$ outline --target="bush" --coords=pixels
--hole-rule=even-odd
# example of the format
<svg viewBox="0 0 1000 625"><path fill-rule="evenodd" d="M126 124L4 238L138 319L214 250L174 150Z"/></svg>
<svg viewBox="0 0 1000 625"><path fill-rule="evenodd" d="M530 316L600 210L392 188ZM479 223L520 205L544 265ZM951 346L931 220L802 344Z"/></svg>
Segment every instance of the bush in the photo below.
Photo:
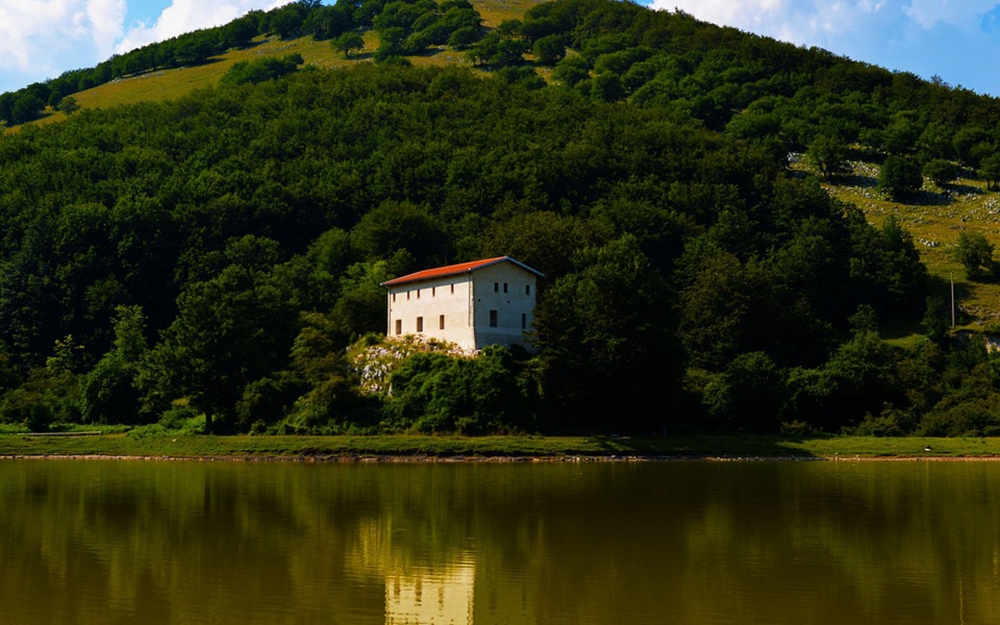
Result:
<svg viewBox="0 0 1000 625"><path fill-rule="evenodd" d="M942 410L935 410L925 415L920 424L918 435L941 437L976 436L995 436L1000 435L1000 404L1000 395L991 392L987 397L973 398Z"/></svg>
<svg viewBox="0 0 1000 625"><path fill-rule="evenodd" d="M565 55L565 41L561 35L551 35L541 38L535 41L533 48L537 63L541 65L553 65L561 60Z"/></svg>
<svg viewBox="0 0 1000 625"><path fill-rule="evenodd" d="M567 56L558 63L553 72L553 77L571 87L588 78L589 76L589 65L585 58L578 56Z"/></svg>
<svg viewBox="0 0 1000 625"><path fill-rule="evenodd" d="M178 404L165 411L158 422L158 425L166 431L193 430L196 432L202 431L204 427L204 416L200 416L197 410L186 404Z"/></svg>
<svg viewBox="0 0 1000 625"><path fill-rule="evenodd" d="M976 277L993 271L994 265L993 258L994 246L988 242L983 233L972 231L964 231L959 234L957 245L954 252L956 260L962 264L970 277Z"/></svg>
<svg viewBox="0 0 1000 625"><path fill-rule="evenodd" d="M237 85L248 83L257 84L269 80L276 79L293 72L304 62L300 54L291 54L280 59L273 57L269 57L252 61L242 61L235 64L220 79L220 84Z"/></svg>
<svg viewBox="0 0 1000 625"><path fill-rule="evenodd" d="M337 50L343 52L345 57L349 58L352 50L360 50L364 49L364 41L362 35L355 31L349 31L339 36L331 42L332 47Z"/></svg>
<svg viewBox="0 0 1000 625"><path fill-rule="evenodd" d="M889 156L883 164L878 178L878 188L889 193L896 200L902 199L919 191L923 183L923 179L919 166L913 160L899 156Z"/></svg>
<svg viewBox="0 0 1000 625"><path fill-rule="evenodd" d="M849 150L847 144L837 138L828 136L818 136L809 146L806 153L806 158L820 173L826 181L849 172L848 161Z"/></svg>
<svg viewBox="0 0 1000 625"><path fill-rule="evenodd" d="M510 431L518 428L527 413L525 396L518 384L515 363L509 351L503 347L492 346L484 348L477 358L454 357L438 353L418 353L404 360L392 375L393 394L387 404L388 416L392 427L428 433L451 432L474 435Z"/></svg>
<svg viewBox="0 0 1000 625"><path fill-rule="evenodd" d="M479 40L482 29L470 27L464 27L456 30L451 34L448 40L448 45L456 50L464 49Z"/></svg>
<svg viewBox="0 0 1000 625"><path fill-rule="evenodd" d="M729 364L721 375L707 385L703 400L711 416L725 429L741 428L754 433L773 433L779 427L779 413L787 397L786 383L782 372L767 354L760 351L739 355Z"/></svg>
<svg viewBox="0 0 1000 625"><path fill-rule="evenodd" d="M932 180L939 187L947 184L956 178L956 168L953 162L943 159L934 159L927 162L923 169L923 174Z"/></svg>
<svg viewBox="0 0 1000 625"><path fill-rule="evenodd" d="M982 178L988 182L988 190L995 190L1000 188L1000 153L994 153L983 158L980 167L980 174Z"/></svg>

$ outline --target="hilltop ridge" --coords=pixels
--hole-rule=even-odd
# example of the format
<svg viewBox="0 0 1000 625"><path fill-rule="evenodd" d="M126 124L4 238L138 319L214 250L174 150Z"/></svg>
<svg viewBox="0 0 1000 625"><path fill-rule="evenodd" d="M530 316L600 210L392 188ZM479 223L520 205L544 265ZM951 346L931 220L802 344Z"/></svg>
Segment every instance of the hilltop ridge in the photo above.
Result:
<svg viewBox="0 0 1000 625"><path fill-rule="evenodd" d="M36 115L26 120L42 125L66 119L67 115L58 104L63 97L72 97L76 106L83 108L103 107L177 98L196 89L214 86L234 64L272 56L301 55L305 66L323 69L349 66L360 61L371 62L373 53L379 48L379 37L369 20L358 25L363 42L350 59L332 45L335 30L323 29L318 18L307 24L308 14L334 9L314 2L294 2L289 5L308 7L297 30L269 24L285 7L266 12L254 11L221 27L188 33L164 42L151 44L122 56L116 56L94 67L66 72L58 78L31 85L17 91L0 95L0 121L13 109L17 97L33 93L41 107ZM494 29L503 21L520 19L529 8L539 4L541 0L475 0L469 4L480 15L485 32ZM438 43L408 57L417 67L467 63L462 50ZM197 43L198 54L179 55L174 49L194 47Z"/></svg>

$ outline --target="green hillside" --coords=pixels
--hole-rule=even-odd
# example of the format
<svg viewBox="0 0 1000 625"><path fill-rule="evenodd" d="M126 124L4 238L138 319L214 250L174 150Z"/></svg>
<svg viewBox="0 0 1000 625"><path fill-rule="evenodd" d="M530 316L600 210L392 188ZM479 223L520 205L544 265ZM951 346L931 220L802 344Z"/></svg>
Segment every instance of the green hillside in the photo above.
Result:
<svg viewBox="0 0 1000 625"><path fill-rule="evenodd" d="M355 52L355 58L349 59L333 48L329 39L318 40L312 35L286 40L274 35L263 35L256 38L253 45L246 49L231 49L211 57L206 63L180 68L159 68L120 78L106 84L72 93L80 109L108 107L141 102L171 100L201 88L214 87L222 76L236 63L271 56L278 57L297 53L302 56L306 65L324 69L347 67L360 62L371 62L372 53L378 48L379 40L376 31L369 31L364 34L365 47ZM503 21L521 19L526 10L538 4L542 0L470 0L482 17L484 28L493 29ZM415 66L435 66L467 63L462 53L443 45L432 47L424 54L410 58ZM54 106L48 106L33 123L43 125L64 120L68 117ZM18 125L7 127L6 132L14 131Z"/></svg>
<svg viewBox="0 0 1000 625"><path fill-rule="evenodd" d="M5 119L27 116L43 99L63 108L68 96L81 108L60 123L30 122L0 138L0 422L36 429L79 423L126 424L148 434L171 429L286 433L453 432L467 433L857 432L862 434L991 435L1000 432L1000 369L980 337L950 329L948 276L957 279L961 325L979 332L995 326L998 269L991 258L1000 169L1000 101L946 85L699 22L687 15L605 0L567 0L538 4L366 0L325 7L306 0L128 54L1 99ZM465 359L407 344L384 345L385 280L428 266L508 254L543 272L532 351L498 349ZM365 33L349 61L329 41ZM361 381L375 370L389 382L373 393Z"/></svg>

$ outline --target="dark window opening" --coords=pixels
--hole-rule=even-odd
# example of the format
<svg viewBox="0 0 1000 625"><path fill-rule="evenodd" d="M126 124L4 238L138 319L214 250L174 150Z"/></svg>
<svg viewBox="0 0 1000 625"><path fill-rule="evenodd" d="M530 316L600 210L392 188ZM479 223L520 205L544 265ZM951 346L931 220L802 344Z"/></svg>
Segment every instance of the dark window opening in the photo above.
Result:
<svg viewBox="0 0 1000 625"><path fill-rule="evenodd" d="M489 310L489 327L498 327L498 310Z"/></svg>
<svg viewBox="0 0 1000 625"><path fill-rule="evenodd" d="M526 284L525 293L526 295L530 295L531 293L531 286L529 283L527 286Z"/></svg>
<svg viewBox="0 0 1000 625"><path fill-rule="evenodd" d="M499 292L499 284L500 283L496 282L494 284L494 293Z"/></svg>
<svg viewBox="0 0 1000 625"><path fill-rule="evenodd" d="M445 327L445 316L440 314L439 319L439 329L444 331Z"/></svg>
<svg viewBox="0 0 1000 625"><path fill-rule="evenodd" d="M416 331L419 332L423 332L423 317L421 316L422 317L417 317L416 322Z"/></svg>
<svg viewBox="0 0 1000 625"><path fill-rule="evenodd" d="M504 283L503 286L503 291L504 293L508 293L508 283Z"/></svg>
<svg viewBox="0 0 1000 625"><path fill-rule="evenodd" d="M526 313L522 313L521 316L521 329L524 330L526 329Z"/></svg>
<svg viewBox="0 0 1000 625"><path fill-rule="evenodd" d="M395 334L399 336L402 332L402 321L398 318L395 322Z"/></svg>

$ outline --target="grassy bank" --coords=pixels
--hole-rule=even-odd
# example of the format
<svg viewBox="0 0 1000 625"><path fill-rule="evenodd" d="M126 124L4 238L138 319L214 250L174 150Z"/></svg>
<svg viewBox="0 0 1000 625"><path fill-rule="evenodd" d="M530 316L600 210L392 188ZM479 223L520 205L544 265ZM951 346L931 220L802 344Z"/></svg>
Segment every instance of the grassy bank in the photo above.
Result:
<svg viewBox="0 0 1000 625"><path fill-rule="evenodd" d="M1000 438L978 439L882 438L840 437L797 439L770 437L736 437L704 436L649 438L563 437L512 436L508 437L462 437L405 435L383 436L206 436L186 434L147 436L137 436L124 433L104 433L100 435L44 436L0 433L0 456L115 456L189 458L345 459L391 457L406 459L473 457L541 457L546 458L605 457L772 458L975 458L1000 457Z"/></svg>

